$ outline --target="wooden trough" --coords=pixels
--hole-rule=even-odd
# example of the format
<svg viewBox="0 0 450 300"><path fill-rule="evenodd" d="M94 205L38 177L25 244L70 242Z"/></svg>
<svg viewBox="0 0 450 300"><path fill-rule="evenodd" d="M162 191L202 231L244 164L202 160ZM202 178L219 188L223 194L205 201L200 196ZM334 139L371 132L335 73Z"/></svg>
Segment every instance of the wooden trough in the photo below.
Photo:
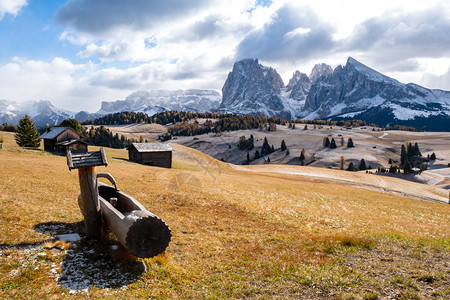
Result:
<svg viewBox="0 0 450 300"><path fill-rule="evenodd" d="M110 174L106 173L96 173L95 166L103 165L107 164L103 149L97 152L93 152L82 154L72 154L68 152L67 157L69 170L79 168L79 176L81 193L78 200L80 208L85 218L86 233L89 238L99 238L102 234L102 223L106 224L115 235L119 241L129 252L135 256L143 258L147 258L155 256L165 251L171 239L171 232L168 226L157 216L150 212L134 198L117 189L116 182ZM114 186L107 185L96 180L101 177L108 179Z"/></svg>

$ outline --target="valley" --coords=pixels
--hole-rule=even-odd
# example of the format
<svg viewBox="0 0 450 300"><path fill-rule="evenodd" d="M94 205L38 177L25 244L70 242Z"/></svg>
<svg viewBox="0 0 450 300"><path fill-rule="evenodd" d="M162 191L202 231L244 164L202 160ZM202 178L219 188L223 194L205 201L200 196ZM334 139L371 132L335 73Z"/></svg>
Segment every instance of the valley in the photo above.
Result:
<svg viewBox="0 0 450 300"><path fill-rule="evenodd" d="M448 204L419 201L407 194L391 193L356 183L379 177L370 174L297 166L263 165L237 166L217 160L197 150L173 143L173 169L166 169L128 162L126 150L105 148L108 166L99 168L99 172L109 172L117 179L119 189L135 197L148 209L162 218L172 229L172 241L164 254L144 261L146 272L132 269L129 264L112 263L101 246L86 241L83 237L82 217L76 201L79 191L78 174L68 170L65 156L52 155L42 151L17 147L12 133L2 132L4 144L0 156L0 298L68 297L77 299L110 297L121 298L255 298L361 299L414 297L445 299L450 295L448 270L450 258L448 235L450 208ZM83 239L74 245L68 244L61 249L53 248L51 240L54 234L79 233ZM402 181L405 189L414 190L417 183ZM99 149L92 145L90 152Z"/></svg>
<svg viewBox="0 0 450 300"><path fill-rule="evenodd" d="M340 159L343 155L345 159L344 170L351 162L357 167L363 158L368 166L372 167L371 172L375 172L378 167L389 168L389 159L395 164L399 165L401 145L407 142L414 143L418 142L423 157L435 153L438 159L429 162L428 169L420 174L409 174L383 175L383 180L389 181L392 176L433 186L440 188L441 200L448 199L448 191L450 184L450 170L448 166L450 154L450 133L444 132L416 132L391 130L387 131L379 131L370 126L358 127L348 129L338 126L326 126L314 129L314 125L308 124L306 131L303 124L297 124L295 130L287 126L277 125L277 131L257 130L247 130L229 131L218 134L212 133L193 136L175 136L169 143L174 143L190 147L217 159L236 165L248 164L253 165L283 165L300 166L301 162L299 158L303 147L305 151L304 166L321 168L316 172L322 172L320 169L330 169L339 170ZM114 132L138 140L141 134L145 140L157 139L158 135L166 131L165 127L157 124L133 124L135 125L105 126ZM240 136L250 137L250 134L254 136L254 150L240 150L237 146ZM256 150L260 151L265 137L270 145L274 145L275 151L266 157L254 158ZM334 138L337 145L336 149L323 148L323 137ZM286 155L286 151L281 151L280 146L284 139L290 155ZM349 137L353 140L355 148L346 147ZM249 154L251 160L247 163L247 153ZM198 119L200 125L206 120ZM340 145L343 137L344 145ZM271 159L267 164L267 157ZM362 174L367 171L358 171Z"/></svg>

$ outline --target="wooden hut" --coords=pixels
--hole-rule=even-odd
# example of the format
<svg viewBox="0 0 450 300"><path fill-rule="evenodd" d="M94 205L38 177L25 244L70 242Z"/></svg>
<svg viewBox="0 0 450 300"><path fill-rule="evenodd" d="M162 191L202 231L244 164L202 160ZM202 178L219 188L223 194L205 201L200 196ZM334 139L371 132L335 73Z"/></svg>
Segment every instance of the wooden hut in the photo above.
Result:
<svg viewBox="0 0 450 300"><path fill-rule="evenodd" d="M129 160L148 165L169 168L171 168L172 160L172 149L170 145L163 143L156 142L154 143L133 143L127 148L129 155Z"/></svg>
<svg viewBox="0 0 450 300"><path fill-rule="evenodd" d="M49 152L62 154L66 154L67 150L69 150L73 153L84 153L88 151L88 144L85 142L80 140L81 136L73 129L70 127L51 127L38 138L43 139L44 143L44 150Z"/></svg>

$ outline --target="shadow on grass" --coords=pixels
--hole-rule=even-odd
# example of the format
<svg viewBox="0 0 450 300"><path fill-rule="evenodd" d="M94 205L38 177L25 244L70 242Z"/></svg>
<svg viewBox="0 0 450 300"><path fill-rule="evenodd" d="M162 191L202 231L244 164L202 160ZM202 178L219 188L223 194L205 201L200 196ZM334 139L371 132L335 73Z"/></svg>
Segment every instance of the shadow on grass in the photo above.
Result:
<svg viewBox="0 0 450 300"><path fill-rule="evenodd" d="M57 281L61 286L70 290L85 290L93 286L101 288L120 288L136 281L145 270L144 264L139 261L129 261L113 262L108 252L109 246L118 243L107 235L101 242L88 240L84 234L84 222L79 222L75 223L46 222L34 225L34 231L53 236L53 238L39 243L20 243L11 245L5 244L0 244L1 249L19 250L30 249L37 249L42 248L45 242L54 241L57 235L75 233L79 235L81 239L77 242L73 242L71 247L66 250L61 266L62 270Z"/></svg>

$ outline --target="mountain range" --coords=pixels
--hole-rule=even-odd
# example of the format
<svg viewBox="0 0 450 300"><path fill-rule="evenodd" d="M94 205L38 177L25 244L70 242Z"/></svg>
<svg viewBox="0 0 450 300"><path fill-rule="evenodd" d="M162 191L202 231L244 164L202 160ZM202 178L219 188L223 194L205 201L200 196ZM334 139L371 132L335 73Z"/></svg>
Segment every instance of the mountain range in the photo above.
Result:
<svg viewBox="0 0 450 300"><path fill-rule="evenodd" d="M359 119L382 126L394 124L412 126L422 129L440 131L450 131L450 92L446 91L428 89L412 83L404 84L394 79L380 73L349 57L345 66L339 66L332 70L330 66L323 64L315 65L309 77L297 70L285 87L276 70L259 64L258 59L247 59L236 62L225 83L222 90L223 96L219 111L225 113L239 113L272 116L288 119L300 118L305 119Z"/></svg>
<svg viewBox="0 0 450 300"><path fill-rule="evenodd" d="M75 118L80 121L97 118L107 114L125 111L143 112L149 115L159 112L173 110L204 112L214 111L228 113L274 116L286 119L359 119L382 126L395 124L413 126L421 129L439 131L450 131L450 92L446 91L428 89L413 83L405 84L371 69L350 56L344 66L338 66L334 70L327 64L317 64L312 70L309 76L296 70L286 86L275 69L261 65L257 59L244 59L235 63L222 88L222 96L216 91L195 89L170 91L164 90L136 91L123 100L107 102L103 100L100 110L95 113L83 112L73 112L56 108L48 101L38 101L19 104L6 100L0 100L0 123L17 124L20 118L27 114L33 119L37 127L59 124L64 118Z"/></svg>

